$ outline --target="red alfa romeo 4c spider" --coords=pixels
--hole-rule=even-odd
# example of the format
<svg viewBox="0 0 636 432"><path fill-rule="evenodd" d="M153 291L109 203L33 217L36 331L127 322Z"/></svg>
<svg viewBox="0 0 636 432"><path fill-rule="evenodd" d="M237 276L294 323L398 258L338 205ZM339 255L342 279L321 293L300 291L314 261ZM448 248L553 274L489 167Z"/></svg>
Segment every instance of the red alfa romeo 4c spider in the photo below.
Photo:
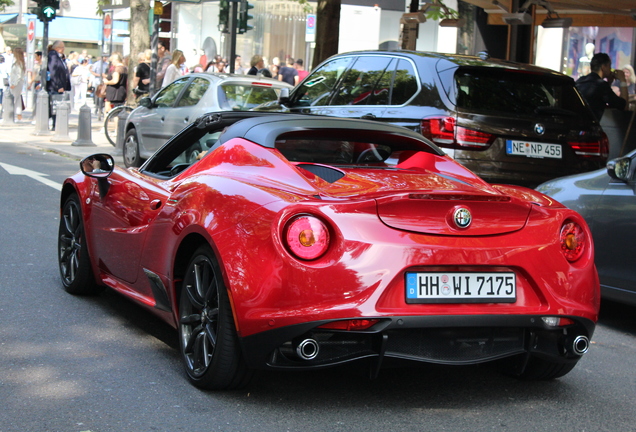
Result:
<svg viewBox="0 0 636 432"><path fill-rule="evenodd" d="M588 349L599 311L599 287L590 232L581 216L538 192L520 187L489 185L445 155L443 151L417 133L395 126L368 121L295 115L226 112L206 114L170 140L138 169L117 168L111 156L99 153L81 161L81 172L67 179L62 190L58 256L63 286L71 294L92 294L107 286L149 309L178 329L184 367L191 382L200 388L227 389L245 385L257 369L306 369L333 366L354 361L367 362L373 377L387 360L399 359L453 365L500 361L510 374L527 379L551 379L567 374Z"/></svg>

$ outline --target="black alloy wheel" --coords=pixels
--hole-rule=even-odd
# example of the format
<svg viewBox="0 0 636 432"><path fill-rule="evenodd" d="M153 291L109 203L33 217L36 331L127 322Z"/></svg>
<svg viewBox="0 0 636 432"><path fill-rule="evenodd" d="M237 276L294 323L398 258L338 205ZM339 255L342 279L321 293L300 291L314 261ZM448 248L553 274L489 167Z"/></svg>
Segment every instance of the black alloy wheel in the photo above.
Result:
<svg viewBox="0 0 636 432"><path fill-rule="evenodd" d="M194 254L189 264L182 284L180 297L179 326L181 353L187 375L191 382L199 388L220 390L237 388L246 385L252 377L252 371L247 368L241 352L228 296L219 266L211 249L207 246L201 246Z"/></svg>
<svg viewBox="0 0 636 432"><path fill-rule="evenodd" d="M95 282L87 247L80 204L77 194L72 194L66 200L62 210L58 234L58 257L60 273L65 290L72 294L89 295L98 293L101 289Z"/></svg>

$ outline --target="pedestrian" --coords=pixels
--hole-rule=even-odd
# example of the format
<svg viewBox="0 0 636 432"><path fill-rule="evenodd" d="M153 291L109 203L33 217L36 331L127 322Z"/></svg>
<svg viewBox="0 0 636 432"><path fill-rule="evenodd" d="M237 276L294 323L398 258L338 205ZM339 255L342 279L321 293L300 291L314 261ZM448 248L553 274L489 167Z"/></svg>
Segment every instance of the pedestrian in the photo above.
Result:
<svg viewBox="0 0 636 432"><path fill-rule="evenodd" d="M113 108L124 104L127 96L127 68L124 66L122 56L118 53L113 53L110 58L110 71L102 76L103 81L106 85L106 94L105 98L108 103L107 107L107 111Z"/></svg>
<svg viewBox="0 0 636 432"><path fill-rule="evenodd" d="M90 70L93 76L92 85L95 89L93 93L95 108L95 112L100 120L103 115L104 101L105 89L100 88L103 81L103 75L108 72L108 56L102 54L101 58L91 65Z"/></svg>
<svg viewBox="0 0 636 432"><path fill-rule="evenodd" d="M162 42L159 42L157 50L159 59L157 64L156 85L157 89L158 88L162 87L163 82L167 69L172 61L172 57L170 53Z"/></svg>
<svg viewBox="0 0 636 432"><path fill-rule="evenodd" d="M88 64L88 58L83 57L79 65L76 66L71 74L71 86L75 88L74 97L74 107L78 109L86 104L86 97L88 89L88 83L91 73Z"/></svg>
<svg viewBox="0 0 636 432"><path fill-rule="evenodd" d="M150 65L152 54L151 50L148 49L139 54L138 63L133 80L133 92L136 98L149 94L150 74L151 70Z"/></svg>
<svg viewBox="0 0 636 432"><path fill-rule="evenodd" d="M34 122L35 118L37 109L37 95L41 88L41 73L42 51L36 51L34 57L34 61L33 70L28 73L28 82L27 87L33 91L33 97L32 104L33 108L31 118Z"/></svg>
<svg viewBox="0 0 636 432"><path fill-rule="evenodd" d="M257 75L257 74L259 70L264 68L264 61L262 56L258 54L255 55L251 57L250 64L251 68L248 70L247 75Z"/></svg>
<svg viewBox="0 0 636 432"><path fill-rule="evenodd" d="M181 65L185 64L186 58L181 50L174 50L172 57L172 61L166 70L163 82L161 87L164 87L171 83L183 75L181 69Z"/></svg>
<svg viewBox="0 0 636 432"><path fill-rule="evenodd" d="M245 74L246 72L246 70L242 67L241 60L242 60L240 55L236 55L235 58L235 68L234 73L237 74Z"/></svg>
<svg viewBox="0 0 636 432"><path fill-rule="evenodd" d="M309 72L304 69L304 63L302 59L297 59L294 63L294 68L297 70L299 82L303 80L309 73Z"/></svg>
<svg viewBox="0 0 636 432"><path fill-rule="evenodd" d="M47 54L47 68L48 80L46 84L46 89L49 94L49 117L52 121L52 126L55 130L56 120L56 114L53 113L53 103L54 99L60 100L64 99L65 93L71 90L70 77L69 70L63 60L65 45L63 41L58 40L51 45L51 49Z"/></svg>
<svg viewBox="0 0 636 432"><path fill-rule="evenodd" d="M298 85L299 79L298 71L294 67L294 63L293 59L289 58L286 66L282 66L279 70L278 80L285 82L294 86Z"/></svg>
<svg viewBox="0 0 636 432"><path fill-rule="evenodd" d="M14 51L14 63L11 68L9 80L10 89L14 100L14 112L17 120L22 120L23 103L22 94L26 76L25 56L23 48L17 47Z"/></svg>
<svg viewBox="0 0 636 432"><path fill-rule="evenodd" d="M591 72L587 75L580 78L576 81L576 87L590 106L598 121L600 122L606 108L615 108L619 110L625 110L628 104L627 84L623 70L612 71L611 66L611 59L607 53L597 53L592 58L590 64ZM611 85L615 79L620 80L620 96L617 96L611 88Z"/></svg>

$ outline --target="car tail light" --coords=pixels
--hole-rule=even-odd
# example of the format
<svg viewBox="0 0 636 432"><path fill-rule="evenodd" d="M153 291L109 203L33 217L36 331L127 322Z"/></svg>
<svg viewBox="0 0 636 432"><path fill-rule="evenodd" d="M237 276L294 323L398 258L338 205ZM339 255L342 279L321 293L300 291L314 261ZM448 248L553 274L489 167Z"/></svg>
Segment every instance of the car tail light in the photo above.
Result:
<svg viewBox="0 0 636 432"><path fill-rule="evenodd" d="M371 327L380 321L379 319L353 319L347 320L336 321L324 324L317 328L325 329L344 330L348 331L365 330Z"/></svg>
<svg viewBox="0 0 636 432"><path fill-rule="evenodd" d="M496 137L495 135L470 129L457 125L454 117L447 116L445 117L436 117L426 118L421 121L421 127L422 135L439 145L443 147L484 149L490 146Z"/></svg>
<svg viewBox="0 0 636 432"><path fill-rule="evenodd" d="M329 245L329 231L326 225L319 219L313 216L307 215L303 215L295 218L289 223L286 229L285 239L288 247L293 254L299 258L306 260L313 260L318 258L324 254L327 250Z"/></svg>
<svg viewBox="0 0 636 432"><path fill-rule="evenodd" d="M546 325L550 326L551 327L561 327L570 325L575 324L573 320L568 318L549 316L551 317L542 317L542 319Z"/></svg>
<svg viewBox="0 0 636 432"><path fill-rule="evenodd" d="M576 155L584 157L600 157L607 158L609 154L609 140L607 136L604 132L601 132L601 136L599 140L587 142L569 142Z"/></svg>
<svg viewBox="0 0 636 432"><path fill-rule="evenodd" d="M588 241L585 233L582 227L574 221L569 221L564 223L561 229L560 236L560 243L561 249L565 257L568 261L573 262L580 258L586 250Z"/></svg>

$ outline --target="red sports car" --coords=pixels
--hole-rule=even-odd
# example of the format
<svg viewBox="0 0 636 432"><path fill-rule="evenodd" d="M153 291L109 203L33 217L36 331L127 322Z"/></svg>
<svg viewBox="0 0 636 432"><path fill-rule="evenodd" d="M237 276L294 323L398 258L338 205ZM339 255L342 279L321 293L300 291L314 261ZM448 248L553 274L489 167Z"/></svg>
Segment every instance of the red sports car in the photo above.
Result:
<svg viewBox="0 0 636 432"><path fill-rule="evenodd" d="M588 349L599 311L599 287L590 232L581 216L538 192L520 187L489 185L445 155L438 147L418 134L396 126L367 121L296 115L224 112L205 115L171 139L138 169L120 169L109 155L98 154L81 161L81 172L67 179L62 190L58 256L63 285L71 294L92 294L106 285L153 311L178 330L185 369L191 382L200 388L225 389L246 385L255 369L311 369L364 360L374 377L386 360L399 359L454 365L500 361L509 373L527 379L548 379L566 375Z"/></svg>

